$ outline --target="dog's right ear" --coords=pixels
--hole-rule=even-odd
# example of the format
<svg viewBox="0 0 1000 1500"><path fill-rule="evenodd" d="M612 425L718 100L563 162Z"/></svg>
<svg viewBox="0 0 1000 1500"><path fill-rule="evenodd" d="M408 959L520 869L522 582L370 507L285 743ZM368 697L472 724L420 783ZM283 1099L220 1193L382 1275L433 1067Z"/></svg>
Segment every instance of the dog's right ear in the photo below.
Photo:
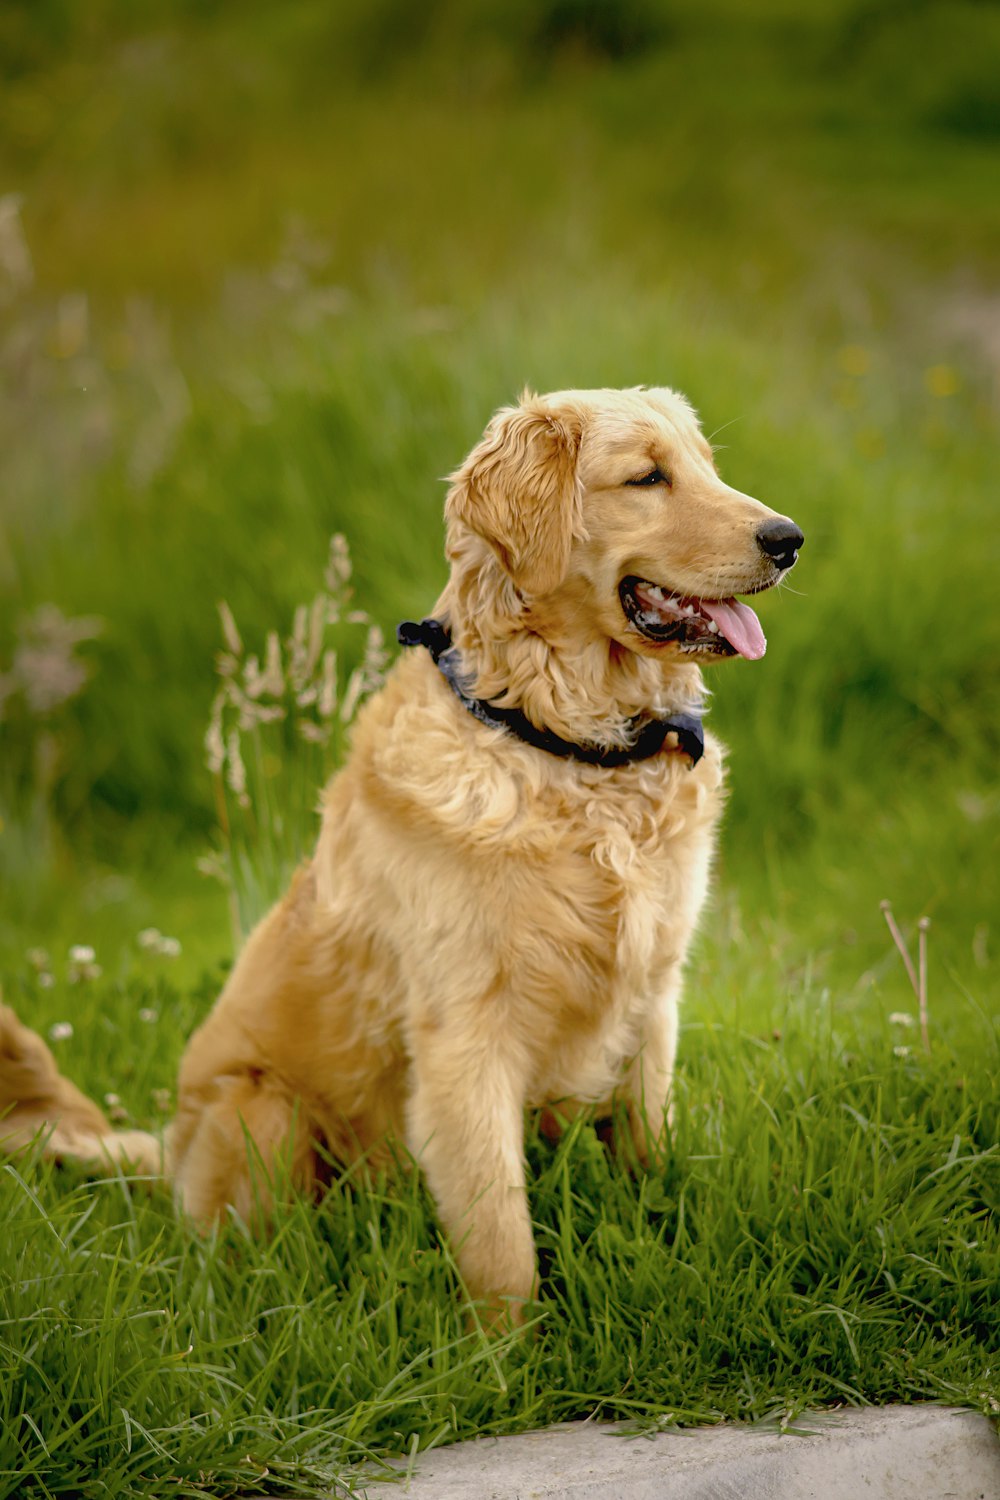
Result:
<svg viewBox="0 0 1000 1500"><path fill-rule="evenodd" d="M527 391L518 406L501 409L492 419L481 441L452 477L446 504L447 522L464 524L487 541L519 590L535 597L555 589L566 575L573 537L583 535L582 496L577 473L577 460L581 434L581 418L569 409L551 408Z"/></svg>

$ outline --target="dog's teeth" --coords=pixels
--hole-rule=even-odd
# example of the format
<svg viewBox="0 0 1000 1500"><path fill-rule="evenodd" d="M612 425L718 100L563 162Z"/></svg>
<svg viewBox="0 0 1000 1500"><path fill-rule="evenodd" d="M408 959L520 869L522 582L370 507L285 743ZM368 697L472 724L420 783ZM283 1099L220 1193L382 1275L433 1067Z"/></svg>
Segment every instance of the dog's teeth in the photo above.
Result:
<svg viewBox="0 0 1000 1500"><path fill-rule="evenodd" d="M718 633L718 624L714 621L709 621L708 627L709 633Z"/></svg>
<svg viewBox="0 0 1000 1500"><path fill-rule="evenodd" d="M661 586L651 586L648 590L649 595L658 602L661 602L664 598L664 592Z"/></svg>

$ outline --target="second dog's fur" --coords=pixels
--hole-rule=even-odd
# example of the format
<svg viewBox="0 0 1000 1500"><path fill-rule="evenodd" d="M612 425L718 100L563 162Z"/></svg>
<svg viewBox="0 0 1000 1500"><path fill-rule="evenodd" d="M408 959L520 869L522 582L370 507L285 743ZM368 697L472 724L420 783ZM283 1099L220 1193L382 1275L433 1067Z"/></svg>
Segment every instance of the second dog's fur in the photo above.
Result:
<svg viewBox="0 0 1000 1500"><path fill-rule="evenodd" d="M618 1097L627 1106L640 1156L656 1150L666 1135L683 963L706 893L723 788L723 750L710 734L696 764L672 738L650 759L609 767L551 753L473 715L420 646L405 653L358 719L349 761L326 789L319 845L285 897L252 934L216 1006L185 1052L167 1161L184 1211L204 1223L232 1208L251 1218L263 1187L252 1180L246 1132L266 1166L281 1154L305 1191L320 1183L323 1151L346 1159L400 1137L421 1162L471 1295L515 1316L534 1288L535 1266L522 1144L525 1107L553 1105L559 1115ZM730 596L769 588L793 560L802 536L790 521L722 482L691 407L673 391L559 392L500 411L451 483L446 509L450 580L433 613L452 636L468 697L522 711L531 724L580 747L628 747L650 719L699 709L702 660L764 654L757 617ZM123 1153L94 1107L58 1076L46 1049L8 1015L0 1020L0 1102L15 1105L0 1133L17 1146L43 1121L54 1123L53 1150Z"/></svg>

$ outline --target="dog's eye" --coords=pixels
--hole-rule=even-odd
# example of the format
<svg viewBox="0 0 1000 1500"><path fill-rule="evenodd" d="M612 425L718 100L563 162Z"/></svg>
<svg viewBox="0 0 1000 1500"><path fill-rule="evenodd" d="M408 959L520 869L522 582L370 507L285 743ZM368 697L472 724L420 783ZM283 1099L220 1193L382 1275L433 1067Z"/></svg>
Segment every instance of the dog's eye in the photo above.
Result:
<svg viewBox="0 0 1000 1500"><path fill-rule="evenodd" d="M627 480L626 485L633 487L646 487L662 483L670 487L672 480L658 468L654 468L651 472L639 478Z"/></svg>

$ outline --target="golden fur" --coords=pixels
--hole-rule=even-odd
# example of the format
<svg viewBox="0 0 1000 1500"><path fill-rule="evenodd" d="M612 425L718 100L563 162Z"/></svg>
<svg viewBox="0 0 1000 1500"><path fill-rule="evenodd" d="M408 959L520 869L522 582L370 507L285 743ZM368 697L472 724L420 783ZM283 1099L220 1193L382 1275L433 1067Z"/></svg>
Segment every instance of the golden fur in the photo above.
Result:
<svg viewBox="0 0 1000 1500"><path fill-rule="evenodd" d="M669 748L647 761L609 769L549 755L469 715L422 648L406 652L359 717L348 762L326 789L318 847L284 898L254 931L212 1013L191 1039L183 1060L168 1162L180 1207L197 1221L211 1221L231 1207L251 1217L262 1186L252 1182L245 1131L267 1166L281 1153L306 1191L323 1177L316 1143L342 1157L403 1138L422 1165L471 1296L517 1317L536 1280L522 1144L525 1107L557 1105L561 1113L618 1096L626 1103L642 1157L666 1135L682 967L708 885L714 832L723 802L723 750L711 734L697 766ZM452 480L445 509L450 578L434 614L448 623L476 695L522 709L534 723L578 743L628 745L635 717L696 709L703 693L699 667L675 646L645 639L624 614L617 587L626 574L663 582L677 593L714 599L768 587L780 573L756 541L756 528L775 513L722 482L691 407L667 389L530 394L498 415ZM98 1110L58 1075L42 1043L28 1084L24 1055L37 1041L6 1012L0 1015L0 1103L17 1101L0 1134L16 1147L44 1122L55 1123L51 1149L77 1155L124 1153ZM627 482L654 464L671 476L670 496Z"/></svg>

